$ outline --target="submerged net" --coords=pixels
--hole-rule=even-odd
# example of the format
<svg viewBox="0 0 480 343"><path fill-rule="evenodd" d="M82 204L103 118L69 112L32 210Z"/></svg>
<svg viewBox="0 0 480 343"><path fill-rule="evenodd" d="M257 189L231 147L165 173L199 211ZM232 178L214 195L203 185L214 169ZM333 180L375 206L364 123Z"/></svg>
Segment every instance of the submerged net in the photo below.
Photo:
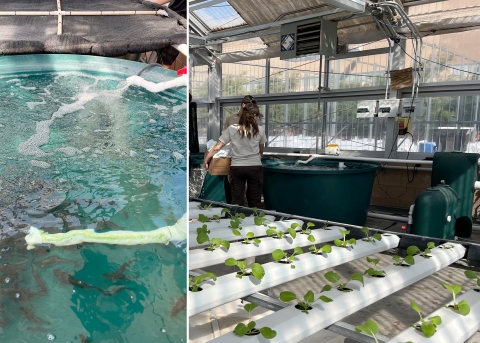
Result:
<svg viewBox="0 0 480 343"><path fill-rule="evenodd" d="M58 15L27 16L21 15L0 15L0 55L40 53L61 53L90 54L104 56L120 56L129 53L137 53L157 50L169 45L186 43L186 24L185 19L173 11L148 1L136 0L61 0L61 11L87 11L91 12L108 11L156 11L163 8L169 16L156 15L88 16L76 16L62 15L63 31L61 35L57 35ZM53 0L20 0L0 4L0 12L25 11L57 11L57 3Z"/></svg>

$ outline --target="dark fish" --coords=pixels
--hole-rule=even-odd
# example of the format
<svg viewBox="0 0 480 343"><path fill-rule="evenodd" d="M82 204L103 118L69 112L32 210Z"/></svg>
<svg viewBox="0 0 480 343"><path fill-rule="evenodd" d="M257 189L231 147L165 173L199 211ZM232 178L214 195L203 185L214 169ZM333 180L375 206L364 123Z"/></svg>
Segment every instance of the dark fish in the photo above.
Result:
<svg viewBox="0 0 480 343"><path fill-rule="evenodd" d="M81 338L81 343L91 343L84 335L80 334L79 335L80 340Z"/></svg>
<svg viewBox="0 0 480 343"><path fill-rule="evenodd" d="M187 301L186 296L186 292L184 295L177 300L172 308L170 313L171 315L171 317L175 317L180 312L186 308Z"/></svg>
<svg viewBox="0 0 480 343"><path fill-rule="evenodd" d="M32 273L32 274L34 278L37 282L39 285L41 293L45 294L49 293L48 292L47 288L44 282L40 278L35 271L33 265L31 265Z"/></svg>
<svg viewBox="0 0 480 343"><path fill-rule="evenodd" d="M50 325L50 322L44 320L36 316L35 315L32 310L22 307L20 307L20 309L25 317L29 320L36 323L44 325Z"/></svg>
<svg viewBox="0 0 480 343"><path fill-rule="evenodd" d="M128 212L124 209L120 210L120 214L121 212L127 220L129 217L129 216Z"/></svg>
<svg viewBox="0 0 480 343"><path fill-rule="evenodd" d="M27 327L27 330L34 332L39 332L46 333L47 331L39 327Z"/></svg>
<svg viewBox="0 0 480 343"><path fill-rule="evenodd" d="M75 263L75 261L64 259L60 258L56 256L50 256L40 261L34 262L34 264L42 268L65 263Z"/></svg>
<svg viewBox="0 0 480 343"><path fill-rule="evenodd" d="M123 265L113 273L103 274L101 275L108 278L110 278L115 282L120 279L131 279L123 274L128 267L133 263L136 262L136 259L135 259L128 262Z"/></svg>
<svg viewBox="0 0 480 343"><path fill-rule="evenodd" d="M98 221L96 226L95 231L98 232L108 229L123 230L126 228L119 226L113 222L109 220L104 220L102 221Z"/></svg>
<svg viewBox="0 0 480 343"><path fill-rule="evenodd" d="M97 290L106 296L111 296L112 294L98 287L90 285L82 281L75 278L69 274L58 269L54 269L53 272L54 274L59 280L62 284L77 286L77 287L85 289L93 289Z"/></svg>
<svg viewBox="0 0 480 343"><path fill-rule="evenodd" d="M16 289L0 289L0 298L4 296L13 296L15 301L23 301L28 300L32 298L44 295L44 294L39 293L35 293L28 290Z"/></svg>

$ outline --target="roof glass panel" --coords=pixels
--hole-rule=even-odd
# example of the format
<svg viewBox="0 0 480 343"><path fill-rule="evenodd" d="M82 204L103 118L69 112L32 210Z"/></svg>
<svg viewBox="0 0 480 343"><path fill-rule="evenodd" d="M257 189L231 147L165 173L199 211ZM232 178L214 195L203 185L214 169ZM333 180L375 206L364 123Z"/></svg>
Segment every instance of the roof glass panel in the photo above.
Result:
<svg viewBox="0 0 480 343"><path fill-rule="evenodd" d="M238 13L229 3L225 1L225 2L214 4L211 6L202 8L197 10L193 12L209 29L211 31L215 31L246 25L246 23L243 19Z"/></svg>

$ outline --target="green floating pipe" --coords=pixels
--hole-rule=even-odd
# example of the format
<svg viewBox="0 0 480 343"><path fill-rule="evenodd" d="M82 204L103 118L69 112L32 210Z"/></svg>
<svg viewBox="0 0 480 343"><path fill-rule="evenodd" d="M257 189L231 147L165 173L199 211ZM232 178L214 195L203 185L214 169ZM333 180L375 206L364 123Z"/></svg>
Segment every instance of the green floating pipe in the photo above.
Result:
<svg viewBox="0 0 480 343"><path fill-rule="evenodd" d="M73 230L66 233L51 234L38 229L34 227L30 227L29 233L25 237L28 250L34 249L36 244L52 244L58 246L66 246L84 243L96 243L124 245L155 244L167 244L173 241L181 241L186 239L186 213L172 226L168 226L149 231L111 231L103 233L96 233L93 229L77 230Z"/></svg>

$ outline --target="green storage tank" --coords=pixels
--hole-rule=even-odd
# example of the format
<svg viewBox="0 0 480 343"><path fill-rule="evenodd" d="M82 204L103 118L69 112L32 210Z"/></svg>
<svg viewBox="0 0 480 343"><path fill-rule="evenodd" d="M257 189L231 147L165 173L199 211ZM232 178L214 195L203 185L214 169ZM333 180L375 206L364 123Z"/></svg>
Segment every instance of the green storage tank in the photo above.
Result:
<svg viewBox="0 0 480 343"><path fill-rule="evenodd" d="M457 194L459 198L459 206L457 210L457 218L455 222L455 227L456 235L462 237L470 238L472 231L472 215L474 192L474 184L478 179L478 161L479 155L475 153L449 152L438 152L434 154L433 161L431 186L433 187L442 183L442 181L453 189Z"/></svg>
<svg viewBox="0 0 480 343"><path fill-rule="evenodd" d="M266 160L263 162L264 182L264 200L266 209L297 215L355 225L363 226L366 220L376 171L381 168L381 164L369 162L354 162L343 160L335 160L315 159L306 165L294 166L295 160L289 159ZM346 168L339 168L339 162L343 162Z"/></svg>
<svg viewBox="0 0 480 343"><path fill-rule="evenodd" d="M440 185L429 188L416 197L413 218L412 233L419 235L431 237L442 238L452 240L455 238L455 230L456 216L459 203L459 199L456 192L449 185Z"/></svg>

